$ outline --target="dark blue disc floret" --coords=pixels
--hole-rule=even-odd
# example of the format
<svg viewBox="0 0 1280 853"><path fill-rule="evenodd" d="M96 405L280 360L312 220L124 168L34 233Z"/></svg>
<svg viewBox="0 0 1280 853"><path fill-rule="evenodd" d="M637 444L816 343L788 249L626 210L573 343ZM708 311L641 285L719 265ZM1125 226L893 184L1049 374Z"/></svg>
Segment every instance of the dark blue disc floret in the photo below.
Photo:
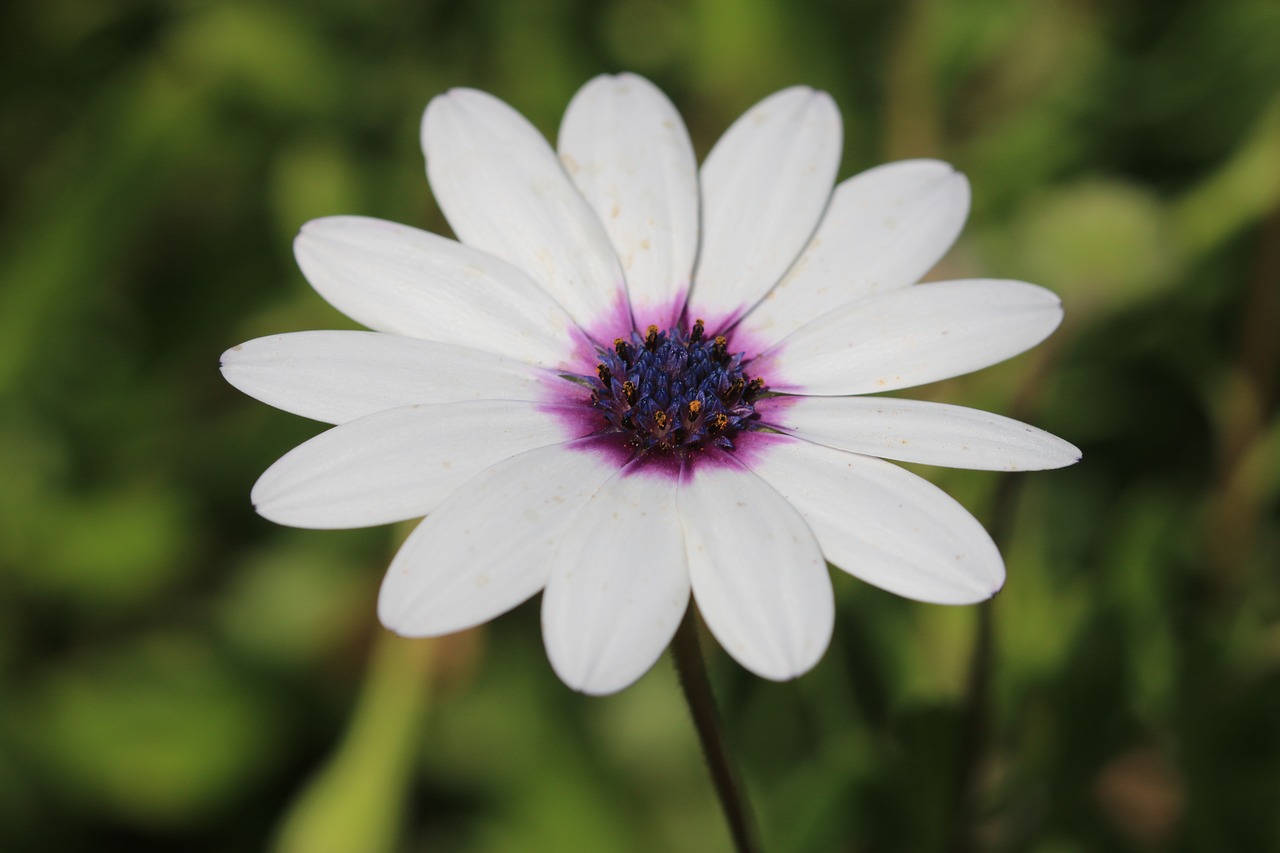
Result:
<svg viewBox="0 0 1280 853"><path fill-rule="evenodd" d="M730 353L725 336L706 339L703 321L697 320L687 333L677 326L663 332L651 324L643 334L633 330L630 340L617 338L612 349L599 348L599 360L594 377L587 377L593 406L605 416L604 434L617 434L637 456L672 453L684 458L710 445L733 450L738 434L759 428L754 403L766 390L763 380L746 376L742 367L743 353Z"/></svg>

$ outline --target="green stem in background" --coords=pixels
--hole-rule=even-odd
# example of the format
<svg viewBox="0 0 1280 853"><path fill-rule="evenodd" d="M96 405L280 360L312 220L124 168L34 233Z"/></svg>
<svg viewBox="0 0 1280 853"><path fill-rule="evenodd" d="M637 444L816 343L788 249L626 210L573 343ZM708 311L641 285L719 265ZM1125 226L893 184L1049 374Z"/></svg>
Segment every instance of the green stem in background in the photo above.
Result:
<svg viewBox="0 0 1280 853"><path fill-rule="evenodd" d="M405 803L414 765L422 718L430 702L430 672L434 664L435 642L407 640L382 631L375 641L361 694L345 736L335 752L302 791L283 820L273 849L274 853L389 853L400 848Z"/></svg>
<svg viewBox="0 0 1280 853"><path fill-rule="evenodd" d="M699 642L696 607L691 603L672 643L672 650L681 686L700 740L704 756L736 849L740 853L757 853L760 849L749 802L727 749Z"/></svg>

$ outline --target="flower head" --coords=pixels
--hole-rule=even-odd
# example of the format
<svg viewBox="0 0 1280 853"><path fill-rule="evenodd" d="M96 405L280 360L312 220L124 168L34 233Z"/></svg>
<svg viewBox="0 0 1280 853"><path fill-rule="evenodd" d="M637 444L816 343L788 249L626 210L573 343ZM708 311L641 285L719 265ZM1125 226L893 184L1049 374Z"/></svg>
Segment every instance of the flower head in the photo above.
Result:
<svg viewBox="0 0 1280 853"><path fill-rule="evenodd" d="M528 122L503 102L475 90L454 90L431 101L421 127L429 180L458 241L371 218L337 217L307 223L294 243L298 263L317 292L373 332L303 332L252 340L223 355L223 373L234 386L274 406L337 426L292 450L262 475L251 496L259 513L279 523L312 528L358 527L424 517L389 566L377 606L384 625L407 636L440 635L484 623L542 591L543 636L552 665L567 685L593 694L621 690L649 669L673 636L692 595L716 638L741 665L766 678L790 679L812 668L830 642L835 610L827 562L874 585L923 602L966 603L989 598L1004 584L1004 567L993 542L973 517L938 488L884 459L978 469L1025 470L1064 466L1080 458L1075 447L1038 429L996 415L949 405L866 396L952 377L1002 361L1042 341L1062 319L1059 299L1035 285L991 279L913 285L947 251L968 213L968 183L946 164L923 159L881 166L834 185L842 140L839 114L828 95L798 86L767 97L734 123L698 170L685 126L667 98L644 79L629 74L594 78L574 97L561 126L557 154Z"/></svg>

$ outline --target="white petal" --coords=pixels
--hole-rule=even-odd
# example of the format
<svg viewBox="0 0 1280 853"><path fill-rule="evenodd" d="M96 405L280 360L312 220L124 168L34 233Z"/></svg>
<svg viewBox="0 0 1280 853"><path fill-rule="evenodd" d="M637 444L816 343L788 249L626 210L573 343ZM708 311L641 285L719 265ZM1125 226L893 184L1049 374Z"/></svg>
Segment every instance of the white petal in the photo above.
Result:
<svg viewBox="0 0 1280 853"><path fill-rule="evenodd" d="M686 608L690 590L683 531L676 510L677 481L672 477L625 469L603 485L579 513L564 539L542 601L543 636L549 658L559 677L572 688L590 694L611 694L631 684L650 668L670 642Z"/></svg>
<svg viewBox="0 0 1280 853"><path fill-rule="evenodd" d="M819 660L829 644L834 623L834 602L830 577L818 544L803 518L775 489L734 461L721 467L701 465L693 476L682 479L679 495L679 512L684 525L693 595L707 625L727 652L743 666L761 677L782 681L805 673Z"/></svg>
<svg viewBox="0 0 1280 853"><path fill-rule="evenodd" d="M632 308L639 329L653 323L666 329L678 319L690 281L698 240L698 186L696 157L682 119L667 97L650 82L633 74L602 75L587 83L572 99L560 128L558 148L567 172L602 222L625 272Z"/></svg>
<svg viewBox="0 0 1280 853"><path fill-rule="evenodd" d="M787 397L765 417L768 424L805 440L848 451L908 462L983 470L1024 471L1064 467L1080 460L1080 451L1069 443L1035 427L985 411L938 403L877 397Z"/></svg>
<svg viewBox="0 0 1280 853"><path fill-rule="evenodd" d="M482 399L545 400L562 378L532 366L481 350L374 332L346 331L317 331L275 335L252 340L229 350L222 355L221 370L228 382L248 395L282 410L332 424L343 423L375 412L415 404L432 404Z"/></svg>
<svg viewBox="0 0 1280 853"><path fill-rule="evenodd" d="M970 199L968 180L948 164L933 160L910 160L878 166L839 184L810 244L782 280L743 320L740 328L765 341L776 341L823 313L861 297L915 283L944 256L960 232L968 212Z"/></svg>
<svg viewBox="0 0 1280 853"><path fill-rule="evenodd" d="M812 236L830 196L841 153L841 124L839 112L828 94L796 86L767 97L737 120L711 150L701 172L702 208L701 245L691 303L691 316L705 319L717 329L740 316L778 282Z"/></svg>
<svg viewBox="0 0 1280 853"><path fill-rule="evenodd" d="M503 459L531 449L572 439L571 418L558 415L554 406L516 401L470 401L426 406L412 406L380 412L334 427L292 450L270 467L254 486L251 498L259 514L280 524L310 528L350 528L382 524L423 516L471 477Z"/></svg>
<svg viewBox="0 0 1280 853"><path fill-rule="evenodd" d="M800 441L781 440L764 448L750 466L794 505L809 525L829 562L873 585L908 598L943 604L963 604L988 599L1002 588L1005 575L1002 559L986 531L962 506L929 482L889 462Z"/></svg>
<svg viewBox="0 0 1280 853"><path fill-rule="evenodd" d="M775 391L792 390L815 395L843 395L888 391L953 377L995 364L1031 348L1048 336L1062 321L1062 305L1056 294L1020 281L972 280L924 284L871 296L845 306L798 329L768 352L756 367Z"/></svg>
<svg viewBox="0 0 1280 853"><path fill-rule="evenodd" d="M389 628L405 636L438 636L482 624L521 603L545 587L558 546L578 510L616 469L578 442L535 449L495 464L465 483L417 526L393 560L382 585L378 605L379 619Z"/></svg>
<svg viewBox="0 0 1280 853"><path fill-rule="evenodd" d="M520 271L496 257L427 232L383 220L345 216L315 220L304 225L294 244L296 260L313 287L342 313L375 330L498 352L533 364L561 367L569 350L574 323L547 293Z"/></svg>
<svg viewBox="0 0 1280 853"><path fill-rule="evenodd" d="M430 182L441 208L459 240L503 258L522 269L556 298L580 325L591 329L625 309L625 286L621 269L599 220L568 178L551 146L527 120L505 103L488 94L473 90L455 89L430 101L422 123L422 140Z"/></svg>

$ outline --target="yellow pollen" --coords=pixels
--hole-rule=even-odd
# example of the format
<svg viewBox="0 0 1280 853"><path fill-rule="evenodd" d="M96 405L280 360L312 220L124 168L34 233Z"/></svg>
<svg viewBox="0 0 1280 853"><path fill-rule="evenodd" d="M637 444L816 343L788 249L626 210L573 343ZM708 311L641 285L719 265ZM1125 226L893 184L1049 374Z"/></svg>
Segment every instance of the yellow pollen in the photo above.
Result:
<svg viewBox="0 0 1280 853"><path fill-rule="evenodd" d="M700 412L702 405L700 401L695 399L690 401L688 404L688 409L691 416L695 416Z"/></svg>

